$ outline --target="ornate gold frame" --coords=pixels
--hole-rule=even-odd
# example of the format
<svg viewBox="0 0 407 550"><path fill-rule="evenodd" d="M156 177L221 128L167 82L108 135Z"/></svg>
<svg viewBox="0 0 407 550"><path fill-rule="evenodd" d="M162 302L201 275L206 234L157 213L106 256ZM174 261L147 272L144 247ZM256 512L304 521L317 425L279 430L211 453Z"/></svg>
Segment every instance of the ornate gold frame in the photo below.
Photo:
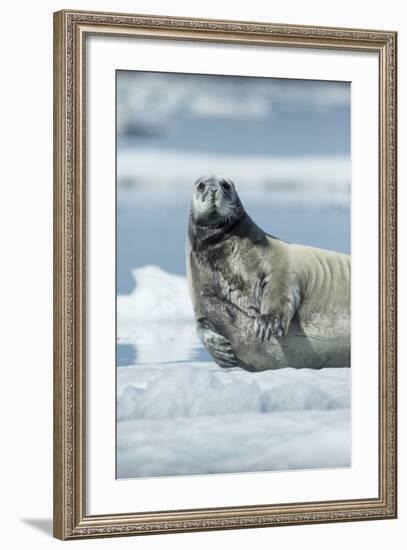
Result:
<svg viewBox="0 0 407 550"><path fill-rule="evenodd" d="M54 535L59 539L257 527L296 524L390 518L396 518L396 206L396 32L385 31L297 26L263 23L72 11L61 11L54 14ZM379 497L373 499L185 510L91 516L86 514L85 423L86 408L85 395L86 294L85 289L85 224L86 194L85 190L84 55L86 36L93 34L255 44L370 51L379 54L379 200L378 205L379 229Z"/></svg>

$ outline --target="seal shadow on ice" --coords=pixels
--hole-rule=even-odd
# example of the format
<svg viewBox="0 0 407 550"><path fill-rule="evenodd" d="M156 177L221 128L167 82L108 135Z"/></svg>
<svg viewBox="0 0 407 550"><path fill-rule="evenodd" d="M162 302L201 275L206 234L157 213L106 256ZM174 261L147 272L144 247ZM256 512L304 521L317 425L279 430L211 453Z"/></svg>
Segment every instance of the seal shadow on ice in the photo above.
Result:
<svg viewBox="0 0 407 550"><path fill-rule="evenodd" d="M232 181L221 176L204 176L194 183L186 249L187 276L199 337L217 364L222 368L239 367L249 371L258 371L288 367L312 369L350 367L350 256L332 251L301 245L287 243L266 233L256 225L245 211Z"/></svg>

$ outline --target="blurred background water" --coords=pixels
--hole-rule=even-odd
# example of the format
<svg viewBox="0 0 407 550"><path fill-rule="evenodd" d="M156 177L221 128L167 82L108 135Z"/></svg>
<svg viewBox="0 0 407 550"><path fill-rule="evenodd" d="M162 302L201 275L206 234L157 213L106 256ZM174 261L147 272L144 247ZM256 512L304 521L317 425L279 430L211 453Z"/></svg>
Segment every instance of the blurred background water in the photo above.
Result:
<svg viewBox="0 0 407 550"><path fill-rule="evenodd" d="M350 83L343 82L292 80L261 78L118 71L117 76L117 291L120 296L135 291L135 281L131 270L148 265L158 266L168 273L185 275L184 249L192 186L196 178L209 173L220 173L233 179L246 209L256 223L266 231L285 240L350 253ZM137 349L118 343L118 365L135 364ZM209 359L200 347L194 350L195 356Z"/></svg>

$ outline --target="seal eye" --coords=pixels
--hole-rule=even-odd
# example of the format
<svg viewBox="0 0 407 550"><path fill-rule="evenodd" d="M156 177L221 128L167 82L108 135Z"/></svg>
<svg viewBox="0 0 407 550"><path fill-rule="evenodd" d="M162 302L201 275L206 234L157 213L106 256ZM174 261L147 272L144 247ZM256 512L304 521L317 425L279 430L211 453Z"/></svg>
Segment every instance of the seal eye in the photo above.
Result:
<svg viewBox="0 0 407 550"><path fill-rule="evenodd" d="M231 187L229 183L225 181L224 180L221 184L222 188L225 190L230 190L230 186Z"/></svg>
<svg viewBox="0 0 407 550"><path fill-rule="evenodd" d="M200 182L197 187L199 191L200 190L201 191L205 189L205 184L202 182Z"/></svg>

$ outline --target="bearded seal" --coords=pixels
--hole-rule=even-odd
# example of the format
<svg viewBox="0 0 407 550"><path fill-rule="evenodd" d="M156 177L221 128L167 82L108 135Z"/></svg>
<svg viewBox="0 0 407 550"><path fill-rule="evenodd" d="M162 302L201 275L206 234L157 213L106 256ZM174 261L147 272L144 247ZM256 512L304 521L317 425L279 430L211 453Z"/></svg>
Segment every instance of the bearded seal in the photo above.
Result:
<svg viewBox="0 0 407 550"><path fill-rule="evenodd" d="M263 231L254 223L245 210L232 181L221 176L213 175L199 178L194 184L186 249L187 277L199 337L217 364L222 368L239 367L253 372L287 367L319 369L329 367L350 367L350 257L344 254L303 245L288 243Z"/></svg>

